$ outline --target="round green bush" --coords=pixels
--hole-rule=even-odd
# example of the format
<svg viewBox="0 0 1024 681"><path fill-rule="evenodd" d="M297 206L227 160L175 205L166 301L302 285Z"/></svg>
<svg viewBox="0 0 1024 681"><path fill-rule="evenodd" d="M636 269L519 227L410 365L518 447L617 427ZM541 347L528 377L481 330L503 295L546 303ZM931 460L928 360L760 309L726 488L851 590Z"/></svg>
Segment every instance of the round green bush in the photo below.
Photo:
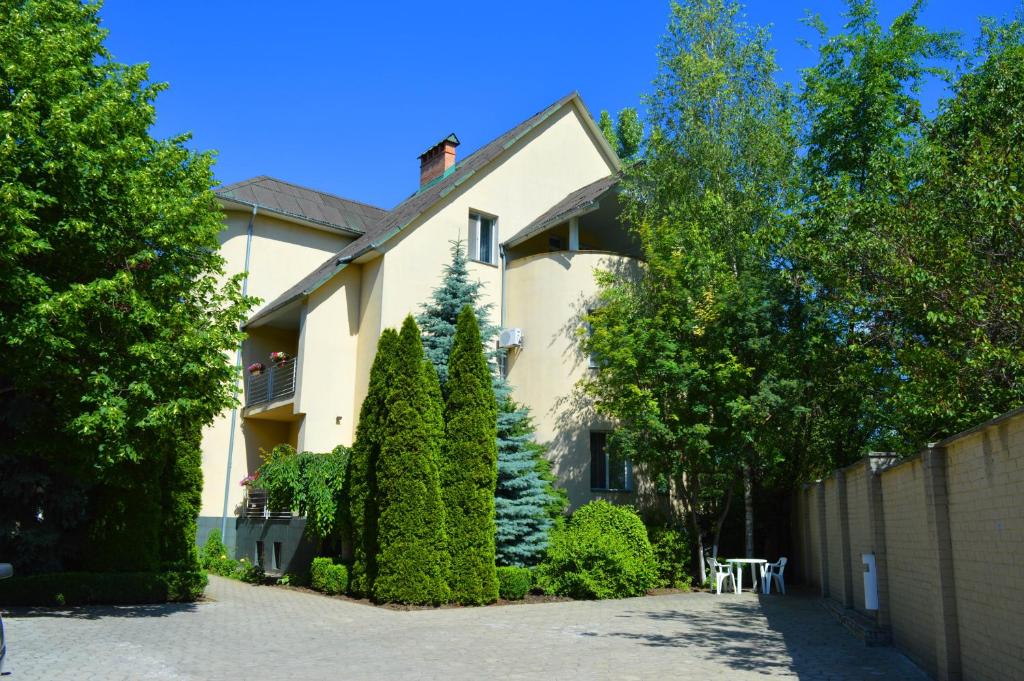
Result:
<svg viewBox="0 0 1024 681"><path fill-rule="evenodd" d="M563 528L553 532L546 560L539 566L538 583L548 593L586 599L618 598L643 595L658 584L658 568L645 526L633 508L614 505L602 499L590 503L577 510Z"/></svg>
<svg viewBox="0 0 1024 681"><path fill-rule="evenodd" d="M313 560L310 572L310 584L313 589L329 594L340 594L345 592L348 587L349 578L346 566L334 564L330 557L318 557Z"/></svg>
<svg viewBox="0 0 1024 681"><path fill-rule="evenodd" d="M529 568L513 566L498 566L497 571L498 586L500 598L507 600L522 600L530 590L532 583L532 575Z"/></svg>

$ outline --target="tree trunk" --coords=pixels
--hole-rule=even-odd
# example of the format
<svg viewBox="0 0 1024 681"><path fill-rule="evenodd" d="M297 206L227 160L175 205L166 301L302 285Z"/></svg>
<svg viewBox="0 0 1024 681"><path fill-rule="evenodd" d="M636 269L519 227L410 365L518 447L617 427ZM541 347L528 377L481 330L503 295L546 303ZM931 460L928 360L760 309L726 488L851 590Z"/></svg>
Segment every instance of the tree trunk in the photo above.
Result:
<svg viewBox="0 0 1024 681"><path fill-rule="evenodd" d="M754 515L752 467L748 462L743 469L744 498L745 508L745 557L750 558L754 558Z"/></svg>
<svg viewBox="0 0 1024 681"><path fill-rule="evenodd" d="M687 508L687 514L689 517L692 535L695 540L695 546L697 553L697 560L701 583L704 584L707 580L707 568L705 564L704 555L703 535L696 507L692 500L692 496L686 485L685 479L685 474L680 474L677 482L678 488Z"/></svg>
<svg viewBox="0 0 1024 681"><path fill-rule="evenodd" d="M720 537L722 527L730 509L733 495L733 490L731 486L726 495L725 503L721 512L716 521L712 549L712 557L717 560Z"/></svg>

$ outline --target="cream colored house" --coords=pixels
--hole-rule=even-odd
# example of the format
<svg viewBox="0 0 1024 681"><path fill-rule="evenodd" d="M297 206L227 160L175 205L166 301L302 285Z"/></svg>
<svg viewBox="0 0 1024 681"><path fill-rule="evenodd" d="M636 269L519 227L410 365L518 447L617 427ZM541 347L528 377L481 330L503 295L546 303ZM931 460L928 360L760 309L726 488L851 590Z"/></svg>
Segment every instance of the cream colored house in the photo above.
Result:
<svg viewBox="0 0 1024 681"><path fill-rule="evenodd" d="M457 138L452 134L421 155L421 183L413 194L389 211L262 176L225 187L216 192L226 217L221 244L231 272L247 272L247 292L264 302L246 325L248 336L239 353L242 367L258 361L269 367L261 376L246 375L239 394L240 408L222 415L205 433L203 445L204 488L199 541L214 527L225 527L228 544L235 543L236 518L246 513L242 479L260 465L260 452L285 441L301 451L328 451L339 444L351 444L379 334L387 327L398 327L406 315L417 312L441 279L453 239L467 242L471 276L480 280L509 343L505 368L516 399L532 408L540 441L548 443L555 471L575 507L597 496L633 502L636 484L629 462L607 460L602 448L609 424L598 421L573 389L592 367L576 346L581 318L595 294L594 268L635 264L636 247L618 222L617 175L621 165L576 93L561 99L456 163ZM249 541L271 542L273 533L265 527L238 539L240 554ZM268 360L272 351L284 351L295 359L279 367ZM268 567L279 567L281 547L276 541Z"/></svg>

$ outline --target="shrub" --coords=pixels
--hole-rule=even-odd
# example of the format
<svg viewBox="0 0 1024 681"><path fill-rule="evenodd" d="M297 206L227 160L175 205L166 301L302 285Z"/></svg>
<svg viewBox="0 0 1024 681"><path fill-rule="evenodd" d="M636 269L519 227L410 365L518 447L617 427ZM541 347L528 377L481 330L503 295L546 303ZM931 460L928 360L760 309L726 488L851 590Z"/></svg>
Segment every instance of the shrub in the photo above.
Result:
<svg viewBox="0 0 1024 681"><path fill-rule="evenodd" d="M615 598L642 595L658 583L657 565L645 526L632 507L614 505L599 499L577 510L563 528L557 529L552 536L546 559L539 567L538 584L548 593L579 598Z"/></svg>
<svg viewBox="0 0 1024 681"><path fill-rule="evenodd" d="M496 568L497 573L499 596L506 600L522 600L530 590L532 585L532 577L530 569L524 567L505 566Z"/></svg>
<svg viewBox="0 0 1024 681"><path fill-rule="evenodd" d="M348 571L345 565L335 565L330 557L318 557L313 560L310 575L310 584L313 589L329 594L342 594L348 589Z"/></svg>
<svg viewBox="0 0 1024 681"><path fill-rule="evenodd" d="M160 572L92 573L80 572L51 573L9 578L0 582L0 606L52 606L137 604L194 601L201 596L207 583L206 574L200 571L168 571Z"/></svg>
<svg viewBox="0 0 1024 681"><path fill-rule="evenodd" d="M477 319L472 307L467 304L458 316L457 327L448 366L448 395L445 407L445 439L441 470L441 488L445 506L445 523L450 559L449 583L452 599L463 604L484 604L494 602L500 594L495 569L495 490L497 471L496 423L497 407L491 383L492 379L481 342Z"/></svg>
<svg viewBox="0 0 1024 681"><path fill-rule="evenodd" d="M377 572L371 588L375 601L417 604L436 604L449 599L447 541L444 526L445 518L438 473L438 463L444 432L443 411L437 374L432 365L424 359L420 331L410 315L403 324L395 358L394 380L388 397L376 470L379 506Z"/></svg>
<svg viewBox="0 0 1024 681"><path fill-rule="evenodd" d="M220 530L213 529L210 533L201 553L201 563L203 568L213 574L254 584L261 584L265 578L265 573L262 567L251 563L245 558L236 560L228 554L228 550L221 538Z"/></svg>
<svg viewBox="0 0 1024 681"><path fill-rule="evenodd" d="M658 580L658 587L689 589L691 584L690 565L690 547L688 534L684 530L668 525L649 525L648 534L657 564Z"/></svg>
<svg viewBox="0 0 1024 681"><path fill-rule="evenodd" d="M347 499L348 511L345 523L353 551L353 557L349 588L353 595L370 596L377 571L379 505L378 500L377 468L389 393L393 384L399 341L397 333L392 329L384 329L378 341L377 350L370 373L368 391L362 403L343 496Z"/></svg>
<svg viewBox="0 0 1024 681"><path fill-rule="evenodd" d="M272 449L259 469L259 474L253 486L267 491L270 505L274 508L295 510L306 519L305 528L311 536L321 540L337 536L340 532L342 517L346 511L347 501L344 496L346 475L349 463L349 448L339 445L328 453L304 452L298 453L290 445L280 444Z"/></svg>

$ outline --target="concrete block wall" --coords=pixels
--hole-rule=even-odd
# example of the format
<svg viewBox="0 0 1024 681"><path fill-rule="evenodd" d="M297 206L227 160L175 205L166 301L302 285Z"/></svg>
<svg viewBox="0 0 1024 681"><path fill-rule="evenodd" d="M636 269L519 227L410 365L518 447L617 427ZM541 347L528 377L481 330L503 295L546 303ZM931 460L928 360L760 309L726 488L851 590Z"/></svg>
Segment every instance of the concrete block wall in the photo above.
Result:
<svg viewBox="0 0 1024 681"><path fill-rule="evenodd" d="M897 645L935 679L1024 679L1024 540L1024 407L935 444L913 457L899 462L886 455L872 455L798 491L794 500L793 543L797 574L807 582L820 588L822 595L872 617ZM874 553L878 566L879 610L866 611L861 556L865 553Z"/></svg>
<svg viewBox="0 0 1024 681"><path fill-rule="evenodd" d="M853 608L865 613L862 554L872 552L873 550L868 513L867 466L859 465L846 470L847 509L850 537L848 563L852 584Z"/></svg>

